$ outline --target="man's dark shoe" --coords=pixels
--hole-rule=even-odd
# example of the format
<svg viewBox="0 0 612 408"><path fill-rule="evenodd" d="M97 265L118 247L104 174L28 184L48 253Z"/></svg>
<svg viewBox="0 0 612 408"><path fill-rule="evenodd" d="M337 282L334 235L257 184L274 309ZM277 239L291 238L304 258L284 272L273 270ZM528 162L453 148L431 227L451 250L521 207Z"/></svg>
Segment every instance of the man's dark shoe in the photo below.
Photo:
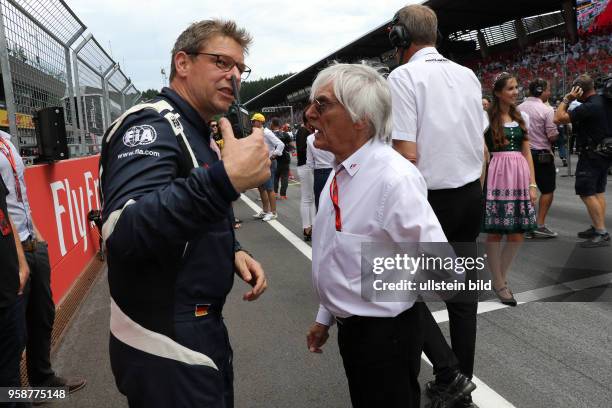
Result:
<svg viewBox="0 0 612 408"><path fill-rule="evenodd" d="M467 407L471 406L471 400L470 393L477 387L474 383L464 375L458 372L449 384L432 381L426 384L425 390L427 395L431 398L431 408L462 408L467 396L470 405L466 405Z"/></svg>
<svg viewBox="0 0 612 408"><path fill-rule="evenodd" d="M606 247L611 245L611 239L609 233L602 234L596 233L593 237L588 240L581 243L580 246L583 248L589 248Z"/></svg>
<svg viewBox="0 0 612 408"><path fill-rule="evenodd" d="M427 382L425 386L425 392L426 394L430 399L438 396L444 392L447 388L449 384L444 384L433 380L428 382Z"/></svg>
<svg viewBox="0 0 612 408"><path fill-rule="evenodd" d="M474 404L473 403L471 395L465 395L462 399L455 403L456 404L452 407L455 408L475 408Z"/></svg>
<svg viewBox="0 0 612 408"><path fill-rule="evenodd" d="M86 383L86 380L82 378L76 378L66 379L60 376L54 375L44 382L40 384L36 385L36 387L61 388L66 387L69 395L85 387ZM41 399L39 400L34 400L33 405L36 406L42 405L51 401L47 400Z"/></svg>
<svg viewBox="0 0 612 408"><path fill-rule="evenodd" d="M55 375L49 379L39 386L42 387L67 387L69 394L77 391L83 388L86 384L86 380L82 378L73 378L67 379Z"/></svg>
<svg viewBox="0 0 612 408"><path fill-rule="evenodd" d="M595 227L591 226L588 229L577 233L577 236L580 238L585 239L589 239L593 237L596 233Z"/></svg>

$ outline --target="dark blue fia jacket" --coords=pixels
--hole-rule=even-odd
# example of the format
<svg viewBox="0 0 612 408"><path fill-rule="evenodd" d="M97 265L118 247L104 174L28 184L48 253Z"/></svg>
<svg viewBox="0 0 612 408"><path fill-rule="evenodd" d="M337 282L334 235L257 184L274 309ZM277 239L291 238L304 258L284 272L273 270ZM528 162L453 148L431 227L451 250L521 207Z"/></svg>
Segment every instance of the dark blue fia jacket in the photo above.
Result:
<svg viewBox="0 0 612 408"><path fill-rule="evenodd" d="M173 90L165 87L153 102L162 99L167 101L180 116L180 123L200 167L194 168L168 121L154 110L144 110L128 115L107 144L103 146L101 158L101 187L103 198L103 222L114 211L125 207L106 243L108 258L108 276L111 296L122 311L143 327L173 338L173 323L176 316L185 313L192 313L196 304L211 304L220 310L233 283L234 252L238 246L234 235L231 202L239 197L228 177L223 164L210 146L210 130L196 111ZM124 206L130 200L135 200L133 204Z"/></svg>

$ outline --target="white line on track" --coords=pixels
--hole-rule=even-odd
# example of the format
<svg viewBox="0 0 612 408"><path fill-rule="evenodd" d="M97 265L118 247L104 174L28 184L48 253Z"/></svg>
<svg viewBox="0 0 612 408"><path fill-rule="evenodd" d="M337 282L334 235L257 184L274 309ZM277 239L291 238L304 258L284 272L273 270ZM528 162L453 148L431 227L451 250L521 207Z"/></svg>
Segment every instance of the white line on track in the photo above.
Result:
<svg viewBox="0 0 612 408"><path fill-rule="evenodd" d="M608 284L612 281L612 273L592 277L536 289L515 294L517 301L522 304L593 287ZM472 393L474 403L480 407L485 408L491 407L500 408L515 408L513 405L475 376L471 379L477 386L476 390ZM274 220L267 223L273 228L312 262L312 248L278 221ZM503 309L509 307L497 302L480 302L478 306L478 314L486 313L492 311ZM436 322L441 323L449 321L447 309L432 312ZM255 203L244 194L241 194L241 200L257 213L263 210ZM422 357L430 366L431 363L423 353Z"/></svg>

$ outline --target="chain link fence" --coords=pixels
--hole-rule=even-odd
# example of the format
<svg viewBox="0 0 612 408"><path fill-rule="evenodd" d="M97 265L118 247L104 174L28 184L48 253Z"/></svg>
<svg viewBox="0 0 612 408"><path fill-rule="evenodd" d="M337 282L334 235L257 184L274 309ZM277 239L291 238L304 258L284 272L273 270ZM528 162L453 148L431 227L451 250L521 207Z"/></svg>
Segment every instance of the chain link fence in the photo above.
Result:
<svg viewBox="0 0 612 408"><path fill-rule="evenodd" d="M99 153L100 139L106 127L124 111L138 102L140 93L91 33L85 36L86 27L63 0L0 0L0 63L2 78L2 87L0 95L0 128L10 133L26 161L31 162L37 154L37 142L33 118L39 109L54 106L63 106L69 147L72 157Z"/></svg>

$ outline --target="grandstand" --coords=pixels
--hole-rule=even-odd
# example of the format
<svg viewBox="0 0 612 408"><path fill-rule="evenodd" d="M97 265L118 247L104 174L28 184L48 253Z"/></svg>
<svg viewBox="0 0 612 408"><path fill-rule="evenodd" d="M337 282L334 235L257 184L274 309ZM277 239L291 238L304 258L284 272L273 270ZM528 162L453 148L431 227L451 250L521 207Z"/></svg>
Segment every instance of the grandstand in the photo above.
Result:
<svg viewBox="0 0 612 408"><path fill-rule="evenodd" d="M568 85L578 73L589 72L599 84L603 78L612 74L612 59L610 52L612 45L612 32L604 19L600 18L601 23L596 28L593 24L586 30L578 27L577 10L591 12L595 8L601 13L609 12L612 3L607 0L578 0L578 4L572 0L545 0L535 1L513 0L492 3L484 0L476 0L459 2L450 0L431 0L423 2L437 12L442 37L438 49L450 58L473 69L483 84L483 93L490 93L492 78L502 70L516 74L524 90L532 78L539 76L550 81L554 99L565 94ZM390 24L389 20L357 39L250 100L246 104L250 110L258 110L265 106L273 106L290 104L294 106L294 120L299 121L302 109L307 102L311 83L318 72L332 61L355 62L364 59L387 65L391 69L394 62L394 54L387 37L387 29ZM585 9L586 3L602 3L603 7L589 7Z"/></svg>

